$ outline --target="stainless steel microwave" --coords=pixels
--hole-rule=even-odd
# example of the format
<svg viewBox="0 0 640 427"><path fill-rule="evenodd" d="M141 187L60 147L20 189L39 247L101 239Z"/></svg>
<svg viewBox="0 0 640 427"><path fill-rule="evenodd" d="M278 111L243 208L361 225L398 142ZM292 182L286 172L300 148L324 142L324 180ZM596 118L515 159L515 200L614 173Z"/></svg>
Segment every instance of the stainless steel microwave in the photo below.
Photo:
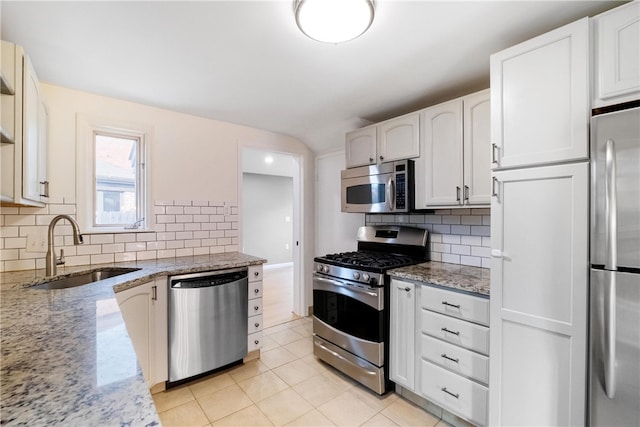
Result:
<svg viewBox="0 0 640 427"><path fill-rule="evenodd" d="M371 213L398 213L409 212L411 208L411 199L413 191L413 160L404 160L403 161L389 162L375 165L346 169L341 172L341 196L342 212Z"/></svg>

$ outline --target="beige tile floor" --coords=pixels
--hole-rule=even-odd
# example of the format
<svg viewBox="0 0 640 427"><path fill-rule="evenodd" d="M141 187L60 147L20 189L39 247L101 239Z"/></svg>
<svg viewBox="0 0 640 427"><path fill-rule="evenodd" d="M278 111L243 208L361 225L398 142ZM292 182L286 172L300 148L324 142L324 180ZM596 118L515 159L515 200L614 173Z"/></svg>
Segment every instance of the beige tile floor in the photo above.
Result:
<svg viewBox="0 0 640 427"><path fill-rule="evenodd" d="M382 397L366 389L317 359L312 354L312 328L311 319L306 317L265 329L261 358L163 392L153 395L163 426L378 426L448 426L444 422L391 392Z"/></svg>

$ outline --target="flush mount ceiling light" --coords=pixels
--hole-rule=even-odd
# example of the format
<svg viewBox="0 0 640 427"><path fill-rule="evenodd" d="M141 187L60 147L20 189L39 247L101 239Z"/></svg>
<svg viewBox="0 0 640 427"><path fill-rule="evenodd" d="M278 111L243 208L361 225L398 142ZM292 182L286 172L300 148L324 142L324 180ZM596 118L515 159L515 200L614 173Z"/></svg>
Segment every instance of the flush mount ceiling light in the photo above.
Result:
<svg viewBox="0 0 640 427"><path fill-rule="evenodd" d="M339 43L355 39L366 31L374 20L374 5L372 0L296 0L295 14L297 25L303 33L314 40L330 43Z"/></svg>

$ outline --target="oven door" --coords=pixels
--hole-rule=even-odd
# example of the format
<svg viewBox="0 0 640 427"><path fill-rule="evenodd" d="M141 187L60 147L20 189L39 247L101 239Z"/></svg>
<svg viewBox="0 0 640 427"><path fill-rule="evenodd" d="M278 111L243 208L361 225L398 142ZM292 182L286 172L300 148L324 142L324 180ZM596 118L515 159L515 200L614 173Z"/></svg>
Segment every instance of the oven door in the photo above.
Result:
<svg viewBox="0 0 640 427"><path fill-rule="evenodd" d="M378 366L384 365L385 333L386 329L384 306L384 288L363 288L346 281L322 276L314 272L313 283L313 295L314 317L313 328L314 334L355 355L361 357Z"/></svg>

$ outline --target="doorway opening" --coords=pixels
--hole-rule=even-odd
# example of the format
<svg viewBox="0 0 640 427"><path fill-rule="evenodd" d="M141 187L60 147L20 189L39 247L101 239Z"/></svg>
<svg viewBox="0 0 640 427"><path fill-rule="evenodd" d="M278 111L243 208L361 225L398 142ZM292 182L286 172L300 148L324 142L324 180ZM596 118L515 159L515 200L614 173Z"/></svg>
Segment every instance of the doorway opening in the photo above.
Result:
<svg viewBox="0 0 640 427"><path fill-rule="evenodd" d="M300 273L300 254L299 241L301 222L300 213L301 189L300 182L300 162L298 156L289 154L250 148L242 148L242 206L241 210L242 252L267 259L263 273L263 327L274 326L297 318L302 311L296 301L300 300L301 290L300 280L296 280Z"/></svg>

